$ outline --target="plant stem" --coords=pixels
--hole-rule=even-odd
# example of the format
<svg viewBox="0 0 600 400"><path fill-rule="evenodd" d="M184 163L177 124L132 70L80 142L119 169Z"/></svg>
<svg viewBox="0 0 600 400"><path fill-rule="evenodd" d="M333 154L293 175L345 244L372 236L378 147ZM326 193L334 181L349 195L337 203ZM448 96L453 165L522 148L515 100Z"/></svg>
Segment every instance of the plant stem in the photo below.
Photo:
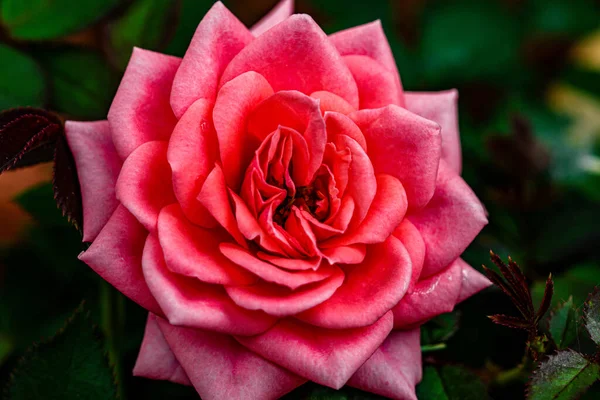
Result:
<svg viewBox="0 0 600 400"><path fill-rule="evenodd" d="M102 282L100 288L101 324L102 330L106 339L106 344L109 360L113 366L117 387L117 395L120 400L126 400L123 382L124 375L123 375L121 355L121 339L124 325L125 307L123 296L119 293L106 282Z"/></svg>

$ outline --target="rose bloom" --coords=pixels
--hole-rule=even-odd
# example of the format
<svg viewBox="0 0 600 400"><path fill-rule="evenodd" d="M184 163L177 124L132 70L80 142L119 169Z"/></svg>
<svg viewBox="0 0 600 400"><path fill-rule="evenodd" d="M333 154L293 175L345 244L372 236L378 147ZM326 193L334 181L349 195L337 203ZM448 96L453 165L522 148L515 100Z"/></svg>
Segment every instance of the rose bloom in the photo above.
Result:
<svg viewBox="0 0 600 400"><path fill-rule="evenodd" d="M452 310L454 305L489 285L489 281L458 257L488 221L483 206L460 176L461 157L457 123L457 94L454 90L434 93L404 93L391 51L379 21L327 36L308 15L292 15L292 1L286 0L250 31L219 2L202 19L183 59L135 48L108 115L108 122L67 122L66 131L80 180L84 214L84 241L93 243L79 258L115 287L150 312L134 375L192 385L203 399L274 399L309 381L336 388L346 385L397 399L416 399L415 388L422 375L419 326L430 318Z"/></svg>

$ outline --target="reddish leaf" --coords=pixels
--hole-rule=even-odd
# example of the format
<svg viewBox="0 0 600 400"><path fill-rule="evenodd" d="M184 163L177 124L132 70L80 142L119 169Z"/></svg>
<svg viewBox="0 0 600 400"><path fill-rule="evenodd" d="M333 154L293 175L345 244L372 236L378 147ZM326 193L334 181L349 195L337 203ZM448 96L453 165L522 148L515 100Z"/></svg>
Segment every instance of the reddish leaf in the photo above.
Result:
<svg viewBox="0 0 600 400"><path fill-rule="evenodd" d="M500 270L503 276L507 281L509 286L515 294L516 298L512 301L520 304L518 306L524 317L528 319L534 319L534 310L531 297L525 276L515 262L514 264L509 256L509 264L508 268L501 258L490 250L490 256L492 261Z"/></svg>
<svg viewBox="0 0 600 400"><path fill-rule="evenodd" d="M552 278L552 274L550 273L547 279L544 294L539 308L535 319L536 323L540 320L550 307L553 294L554 290L554 284Z"/></svg>
<svg viewBox="0 0 600 400"><path fill-rule="evenodd" d="M523 316L527 316L528 312L527 309L529 308L523 304L520 297L510 285L506 282L494 271L490 269L483 265L483 269L487 277L507 295Z"/></svg>
<svg viewBox="0 0 600 400"><path fill-rule="evenodd" d="M82 230L83 215L82 212L82 203L78 178L75 163L71 151L64 135L57 140L54 161L53 187L55 200L62 213L78 230Z"/></svg>
<svg viewBox="0 0 600 400"><path fill-rule="evenodd" d="M488 316L491 320L497 324L503 325L511 328L529 330L531 326L529 322L521 318L498 314L489 316Z"/></svg>
<svg viewBox="0 0 600 400"><path fill-rule="evenodd" d="M56 115L44 110L32 108L16 108L0 112L0 173L18 167L30 165L49 160L53 144L63 131L62 123Z"/></svg>
<svg viewBox="0 0 600 400"><path fill-rule="evenodd" d="M508 262L508 267L511 272L516 278L520 285L520 289L523 293L526 300L527 300L532 316L534 312L534 309L529 286L527 283L527 280L522 270L513 259L509 255L508 259L509 263Z"/></svg>

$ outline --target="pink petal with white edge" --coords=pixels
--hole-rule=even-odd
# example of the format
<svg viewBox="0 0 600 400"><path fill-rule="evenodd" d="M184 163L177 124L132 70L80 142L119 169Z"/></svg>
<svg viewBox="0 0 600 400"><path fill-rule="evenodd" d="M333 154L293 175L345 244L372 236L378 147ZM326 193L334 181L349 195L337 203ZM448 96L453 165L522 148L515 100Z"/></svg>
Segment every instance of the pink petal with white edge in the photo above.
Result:
<svg viewBox="0 0 600 400"><path fill-rule="evenodd" d="M378 20L373 22L334 33L328 37L342 56L353 55L357 55L368 56L376 61L389 71L394 74L396 87L401 101L400 105L403 105L403 90L395 60L380 21Z"/></svg>
<svg viewBox="0 0 600 400"><path fill-rule="evenodd" d="M212 121L212 103L204 98L193 103L181 118L175 127L168 146L167 158L172 171L173 187L175 195L187 218L197 225L209 228L215 227L217 224L205 207L201 205L196 198L207 176L213 168L217 156L218 144Z"/></svg>
<svg viewBox="0 0 600 400"><path fill-rule="evenodd" d="M393 72L388 70L373 59L367 56L357 55L350 55L342 57L351 72L356 82L359 93L359 109L365 109L380 108L392 104L400 106L403 104L401 94L395 86L397 75Z"/></svg>
<svg viewBox="0 0 600 400"><path fill-rule="evenodd" d="M463 260L459 258L457 261L462 267L462 284L460 292L457 300L457 304L463 301L482 290L488 287L492 284L485 276L473 268L469 265Z"/></svg>
<svg viewBox="0 0 600 400"><path fill-rule="evenodd" d="M393 235L402 241L410 256L412 268L411 280L410 282L408 291L411 291L419 280L424 263L426 248L422 237L417 229L406 217L394 232Z"/></svg>
<svg viewBox="0 0 600 400"><path fill-rule="evenodd" d="M259 36L263 33L286 19L293 14L294 10L294 0L282 0L253 26L250 30L254 36Z"/></svg>
<svg viewBox="0 0 600 400"><path fill-rule="evenodd" d="M159 326L167 342L200 396L203 400L219 400L224 399L239 400L256 399L275 400L306 382L306 380L285 369L278 366L248 350L230 336L211 332L174 326L162 319L158 319Z"/></svg>
<svg viewBox="0 0 600 400"><path fill-rule="evenodd" d="M183 115L189 106L199 99L205 99L213 103L217 93L218 82L225 68L233 58L237 54L254 39L249 30L219 1L214 4L204 17L198 26L174 79L172 92L170 94L170 103L175 115L179 118Z"/></svg>
<svg viewBox="0 0 600 400"><path fill-rule="evenodd" d="M248 115L260 103L273 94L273 90L265 78L256 72L250 71L236 77L220 89L213 112L213 120L218 139L220 156L227 183L230 188L237 190L256 149L260 146L260 141L247 134L246 127Z"/></svg>
<svg viewBox="0 0 600 400"><path fill-rule="evenodd" d="M424 209L418 211L408 217L420 232L426 245L426 251L422 277L430 276L437 273L462 254L467 247L487 223L486 212L481 203L466 182L443 161L440 164L436 188L434 196Z"/></svg>
<svg viewBox="0 0 600 400"><path fill-rule="evenodd" d="M174 77L182 60L178 58L138 48L134 48L132 55L118 90L108 113L108 119L115 148L122 159L126 158L138 147L147 142L161 140L168 140L177 121L168 102Z"/></svg>
<svg viewBox="0 0 600 400"><path fill-rule="evenodd" d="M113 144L108 121L88 122L67 121L65 125L65 133L76 164L78 177L80 183L83 208L83 242L92 242L107 222L119 204L115 194L115 186L122 164L121 160Z"/></svg>
<svg viewBox="0 0 600 400"><path fill-rule="evenodd" d="M458 120L458 91L454 89L440 92L405 92L406 108L410 111L425 118L436 122L441 126L442 144L442 159L460 175L462 163L460 139Z"/></svg>
<svg viewBox="0 0 600 400"><path fill-rule="evenodd" d="M251 335L260 333L272 326L276 320L262 312L242 309L232 302L221 286L208 284L170 272L165 263L163 254L158 240L154 235L149 235L145 245L142 261L143 274L148 286L163 310L170 323L176 325L208 330L230 334Z"/></svg>
<svg viewBox="0 0 600 400"><path fill-rule="evenodd" d="M354 108L358 108L358 91L353 78L338 52L321 29L309 15L295 14L264 33L242 50L231 62L225 70L221 79L221 86L238 76L250 70L255 71L264 76L276 92L283 90L298 90L309 96L312 92L324 90L340 96L350 103Z"/></svg>
<svg viewBox="0 0 600 400"><path fill-rule="evenodd" d="M157 380L165 380L184 385L191 385L189 378L175 357L164 337L158 325L157 321L158 317L150 313L147 320L144 335L139 353L133 371L134 376L142 377Z"/></svg>
<svg viewBox="0 0 600 400"><path fill-rule="evenodd" d="M125 160L116 184L116 197L138 220L148 231L155 232L159 212L164 206L176 202L172 184L171 170L167 160L167 143L158 141L144 143L139 147Z"/></svg>
<svg viewBox="0 0 600 400"><path fill-rule="evenodd" d="M422 366L420 342L420 328L407 331L397 331L391 332L384 342L375 352L358 370L349 380L348 385L362 390L395 399L408 400L417 400L415 387L422 377Z"/></svg>
<svg viewBox="0 0 600 400"><path fill-rule="evenodd" d="M393 308L394 318L394 328L401 328L423 323L436 316L453 310L458 298L462 285L462 264L457 260L451 264L445 269L437 274L418 282L410 293L406 294L397 306Z"/></svg>
<svg viewBox="0 0 600 400"><path fill-rule="evenodd" d="M297 314L313 307L321 303L331 297L336 290L341 286L344 280L344 274L340 268L333 264L334 272L328 279L303 286L293 291L285 287L266 282L261 282L255 285L245 286L227 286L225 289L233 301L240 306L249 310L263 310L268 314L277 317L283 317Z"/></svg>
<svg viewBox="0 0 600 400"><path fill-rule="evenodd" d="M119 206L87 251L80 254L79 259L88 265L105 280L125 295L143 307L153 313L162 315L161 309L149 289L143 277L141 261L144 244L148 233L132 214L124 206Z"/></svg>
<svg viewBox="0 0 600 400"><path fill-rule="evenodd" d="M366 327L343 330L334 330L319 328L291 319L282 320L269 330L262 334L250 337L236 337L236 339L246 347L265 358L297 374L314 382L337 389L341 388L368 358L372 355L385 339L392 329L393 319L390 311L374 324Z"/></svg>
<svg viewBox="0 0 600 400"><path fill-rule="evenodd" d="M158 218L158 237L164 253L165 261L169 270L182 275L195 278L207 283L227 285L243 285L257 282L257 277L251 273L231 262L219 252L219 244L231 239L225 230L221 229L207 230L191 224L184 216L179 205L173 204L163 208Z"/></svg>
<svg viewBox="0 0 600 400"><path fill-rule="evenodd" d="M329 111L336 112L343 114L349 114L357 110L349 104L346 100L339 96L327 91L316 91L309 96L319 100L319 104L322 115Z"/></svg>
<svg viewBox="0 0 600 400"><path fill-rule="evenodd" d="M409 255L401 241L391 235L384 243L368 246L367 255L363 263L344 267L346 278L343 285L326 301L296 316L301 320L320 327L335 329L344 329L360 327L372 324L396 305L402 298L407 291L411 276L411 261Z"/></svg>
<svg viewBox="0 0 600 400"><path fill-rule="evenodd" d="M410 210L421 208L427 204L435 191L437 171L441 154L441 143L440 128L438 124L410 112L400 107L393 105L374 110L362 110L350 115L360 128L366 138L369 155L376 173L385 173L393 176L400 180L407 194Z"/></svg>

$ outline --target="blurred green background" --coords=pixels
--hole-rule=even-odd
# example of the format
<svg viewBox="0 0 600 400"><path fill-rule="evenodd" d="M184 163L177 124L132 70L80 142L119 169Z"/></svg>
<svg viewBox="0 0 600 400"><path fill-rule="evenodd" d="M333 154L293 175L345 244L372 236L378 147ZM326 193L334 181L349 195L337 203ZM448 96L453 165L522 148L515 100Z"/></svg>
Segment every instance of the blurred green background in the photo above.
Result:
<svg viewBox="0 0 600 400"><path fill-rule="evenodd" d="M555 276L555 305L571 296L579 307L595 285L600 284L600 24L600 2L593 0L394 0L296 0L296 11L308 13L329 33L381 18L397 62L406 91L440 90L458 87L464 176L488 209L490 222L463 257L475 267L488 262L489 248L504 257L510 254L525 270L538 302L549 271ZM213 1L199 0L0 0L0 110L25 105L48 108L70 119L104 119L134 45L183 57L195 28ZM79 235L60 215L53 203L48 164L0 176L0 386L6 386L11 371L30 344L52 336L84 298L92 320L102 331L122 397L130 399L195 399L193 389L129 376L143 332L145 313L106 284L75 258L82 249ZM423 354L428 369L452 364L471 380L470 398L523 399L524 380L498 381L498 374L516 366L523 356L525 337L520 332L493 325L485 315L517 313L506 298L492 288L459 306L458 310L427 325L423 338L424 344L446 343L443 350ZM249 27L277 3L273 0L229 1L223 2ZM289 398L335 399L372 398L347 388L339 393L312 385L297 390ZM583 334L573 348L584 351L592 346ZM600 399L598 384L583 398Z"/></svg>

